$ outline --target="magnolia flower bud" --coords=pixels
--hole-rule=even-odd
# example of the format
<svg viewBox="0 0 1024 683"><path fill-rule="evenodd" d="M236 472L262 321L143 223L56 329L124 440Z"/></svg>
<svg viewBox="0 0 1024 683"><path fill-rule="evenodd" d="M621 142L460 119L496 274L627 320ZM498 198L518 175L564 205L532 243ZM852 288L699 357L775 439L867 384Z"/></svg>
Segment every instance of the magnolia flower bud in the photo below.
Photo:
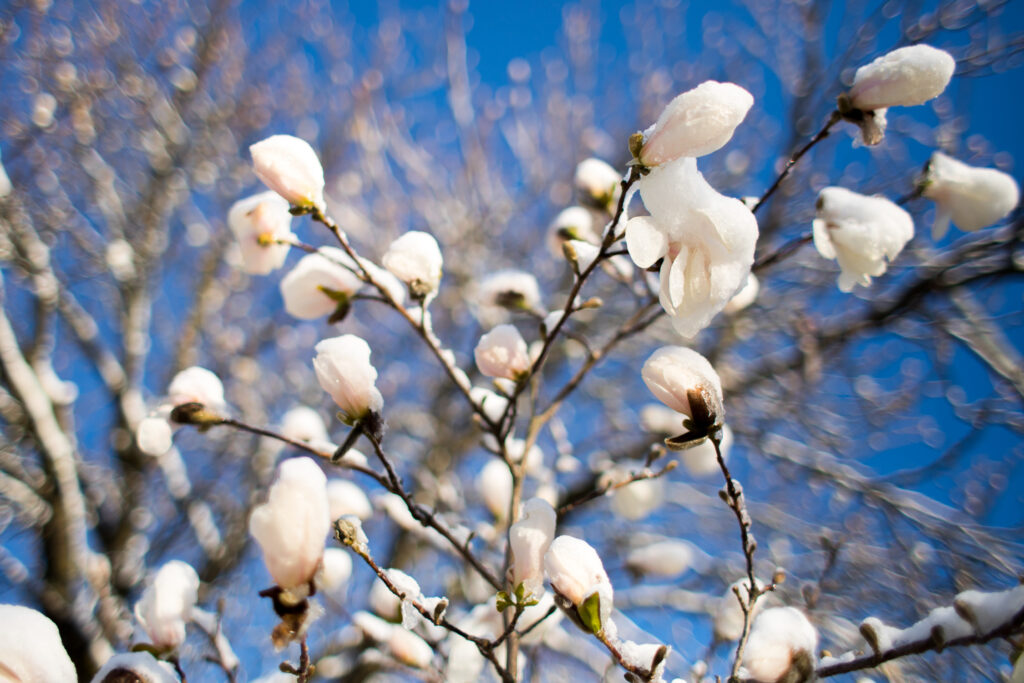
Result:
<svg viewBox="0 0 1024 683"><path fill-rule="evenodd" d="M817 633L802 611L792 607L778 607L765 610L754 620L743 658L743 664L751 678L762 683L776 683L783 680L795 683L812 680L818 641Z"/></svg>
<svg viewBox="0 0 1024 683"><path fill-rule="evenodd" d="M377 372L370 362L371 347L362 339L353 335L344 335L320 341L315 347L317 354L313 361L315 373L322 388L329 393L342 412L345 420L354 422L367 416L371 412L380 413L383 403L383 398L375 386Z"/></svg>
<svg viewBox="0 0 1024 683"><path fill-rule="evenodd" d="M667 406L692 420L695 428L708 428L721 421L724 415L723 396L719 377L709 362L697 352L684 347L668 346L657 350L644 364L641 372L643 380L651 392Z"/></svg>
<svg viewBox="0 0 1024 683"><path fill-rule="evenodd" d="M297 137L286 135L274 135L250 146L250 153L253 159L255 173L268 187L293 205L306 208L314 208L320 211L325 211L324 190L325 183L323 168L313 148L305 141Z"/></svg>
<svg viewBox="0 0 1024 683"><path fill-rule="evenodd" d="M852 87L846 96L852 108L866 111L898 106L911 106L921 104L938 96L946 89L955 69L955 60L948 52L926 45L920 44L894 50L857 69Z"/></svg>
<svg viewBox="0 0 1024 683"><path fill-rule="evenodd" d="M544 557L554 537L556 524L556 512L549 503L539 498L533 498L524 503L520 519L510 527L509 542L512 556L511 579L513 590L522 583L524 587L524 595L539 597L543 592Z"/></svg>
<svg viewBox="0 0 1024 683"><path fill-rule="evenodd" d="M574 178L574 184L584 201L601 209L610 210L618 199L621 192L621 174L604 161L596 158L587 158L577 166Z"/></svg>
<svg viewBox="0 0 1024 683"><path fill-rule="evenodd" d="M322 444L330 440L324 421L319 412L307 406L300 405L291 409L282 417L281 432L285 437L298 441L304 441L311 444Z"/></svg>
<svg viewBox="0 0 1024 683"><path fill-rule="evenodd" d="M600 633L609 622L613 599L613 590L600 558L594 548L581 539L563 535L554 539L544 557L545 572L552 587L562 601L563 609L574 608L570 615L575 617L583 628L594 633Z"/></svg>
<svg viewBox="0 0 1024 683"><path fill-rule="evenodd" d="M940 239L946 234L951 219L962 231L974 231L991 225L1004 218L1016 207L1019 200L1019 187L1013 177L995 169L972 167L936 150L928 163L923 184L923 195L936 202L936 215L933 227L933 239Z"/></svg>
<svg viewBox="0 0 1024 683"><path fill-rule="evenodd" d="M486 325L492 326L504 322L508 319L508 311L533 311L539 307L541 295L536 278L528 272L516 270L502 270L494 273L482 279L479 283L476 299L478 306L476 313L477 318Z"/></svg>
<svg viewBox="0 0 1024 683"><path fill-rule="evenodd" d="M306 456L285 460L279 467L277 479L270 489L267 502L258 506L253 510L249 523L249 531L261 548L267 569L279 587L298 600L304 598L320 564L331 523L326 488L326 477L314 461Z"/></svg>
<svg viewBox="0 0 1024 683"><path fill-rule="evenodd" d="M529 371L531 362L526 342L515 327L507 323L496 327L481 337L474 351L476 363L481 373L488 377L501 378L517 381Z"/></svg>
<svg viewBox="0 0 1024 683"><path fill-rule="evenodd" d="M693 566L697 555L700 551L687 541L674 539L664 539L631 550L626 557L626 565L630 570L639 574L666 577L674 577L678 576Z"/></svg>
<svg viewBox="0 0 1024 683"><path fill-rule="evenodd" d="M283 265L290 248L290 244L279 244L278 240L289 240L295 237L290 229L291 219L288 202L273 192L266 192L237 201L231 208L228 215L228 223L238 242L241 253L243 269L250 274L265 275Z"/></svg>
<svg viewBox="0 0 1024 683"><path fill-rule="evenodd" d="M667 105L646 137L639 156L640 163L649 167L672 161L681 157L696 157L709 154L723 147L732 137L735 129L743 120L753 104L753 97L747 90L735 84L706 81L695 88L677 96Z"/></svg>
<svg viewBox="0 0 1024 683"><path fill-rule="evenodd" d="M387 645L392 655L400 662L414 668L429 669L433 659L433 648L424 640L414 633L403 628L397 628L392 629Z"/></svg>
<svg viewBox="0 0 1024 683"><path fill-rule="evenodd" d="M217 375L204 368L193 366L176 374L168 387L168 401L172 406L176 406L188 403L199 403L214 410L225 406L223 385Z"/></svg>
<svg viewBox="0 0 1024 683"><path fill-rule="evenodd" d="M508 399L494 392L482 387L472 387L470 394L471 399L476 403L492 422L496 423L501 419L505 412L508 405Z"/></svg>
<svg viewBox="0 0 1024 683"><path fill-rule="evenodd" d="M158 660L148 652L140 651L136 652L116 654L108 660L92 679L92 683L120 683L127 681L142 683L181 683L171 663ZM69 681L76 679L65 679Z"/></svg>
<svg viewBox="0 0 1024 683"><path fill-rule="evenodd" d="M481 470L476 481L478 493L488 509L497 520L503 520L508 517L513 485L512 476L508 466L504 461L497 459L491 459Z"/></svg>
<svg viewBox="0 0 1024 683"><path fill-rule="evenodd" d="M551 253L557 257L562 257L563 253L562 244L570 240L580 240L596 244L600 242L600 238L595 230L593 217L590 211L580 206L574 206L562 210L556 217L550 227L548 245Z"/></svg>
<svg viewBox="0 0 1024 683"><path fill-rule="evenodd" d="M382 259L383 266L408 286L412 298L422 298L437 290L442 276L443 258L437 242L428 232L410 231L392 242Z"/></svg>
<svg viewBox="0 0 1024 683"><path fill-rule="evenodd" d="M345 479L330 479L327 484L327 494L329 503L330 519L335 520L346 515L353 515L361 520L365 520L372 516L372 506L368 498L358 485Z"/></svg>
<svg viewBox="0 0 1024 683"><path fill-rule="evenodd" d="M75 667L63 646L57 626L48 618L36 610L16 605L0 605L0 675L6 681L30 681L38 683L65 683L78 680Z"/></svg>
<svg viewBox="0 0 1024 683"><path fill-rule="evenodd" d="M813 223L814 244L823 257L837 260L842 271L837 282L841 291L848 292L857 284L868 287L872 277L884 274L887 268L887 262L895 258L913 236L914 230L913 220L905 210L882 196L864 196L840 187L827 187L820 192L817 204L817 217Z"/></svg>
<svg viewBox="0 0 1024 683"><path fill-rule="evenodd" d="M317 578L318 588L340 603L344 597L344 590L352 573L353 565L351 557L347 550L339 548L329 548L324 551L323 560L323 568Z"/></svg>
<svg viewBox="0 0 1024 683"><path fill-rule="evenodd" d="M307 254L281 279L280 288L286 311L294 317L305 320L316 319L336 312L341 307L347 307L349 298L357 292L363 283L354 271L356 266L342 249L330 247L323 247L316 253Z"/></svg>
<svg viewBox="0 0 1024 683"><path fill-rule="evenodd" d="M645 518L662 504L664 497L664 482L660 479L641 479L616 489L612 495L611 508L615 514L627 520L636 521Z"/></svg>
<svg viewBox="0 0 1024 683"><path fill-rule="evenodd" d="M153 645L162 651L173 651L183 643L186 637L185 624L191 617L191 613L196 604L200 582L195 570L185 562L175 560L167 563L160 568L155 577L144 591L134 610L134 614Z"/></svg>

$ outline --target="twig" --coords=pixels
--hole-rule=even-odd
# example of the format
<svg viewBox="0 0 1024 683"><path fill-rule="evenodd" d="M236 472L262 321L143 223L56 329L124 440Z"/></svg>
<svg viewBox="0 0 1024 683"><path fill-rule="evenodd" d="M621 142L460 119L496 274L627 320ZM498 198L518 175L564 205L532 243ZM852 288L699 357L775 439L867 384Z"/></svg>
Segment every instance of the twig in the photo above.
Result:
<svg viewBox="0 0 1024 683"><path fill-rule="evenodd" d="M772 195L777 190L781 183L789 174L791 170L800 159L812 148L818 143L829 135L832 127L841 120L841 116L838 110L834 110L820 131L807 143L794 154L789 160L780 174L752 208L752 212L756 214L760 208Z"/></svg>

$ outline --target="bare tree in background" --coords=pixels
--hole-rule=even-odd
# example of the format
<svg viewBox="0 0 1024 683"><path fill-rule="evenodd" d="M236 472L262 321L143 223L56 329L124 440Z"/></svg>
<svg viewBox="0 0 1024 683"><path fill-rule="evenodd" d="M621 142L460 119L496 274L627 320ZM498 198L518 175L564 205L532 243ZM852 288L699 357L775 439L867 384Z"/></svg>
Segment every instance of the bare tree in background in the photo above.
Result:
<svg viewBox="0 0 1024 683"><path fill-rule="evenodd" d="M99 2L16 2L0 11L0 146L12 189L0 199L0 421L0 601L37 607L54 621L83 681L139 637L132 611L150 572L174 557L191 563L204 583L199 602L219 617L189 634L179 665L193 680L252 679L298 654L271 647L272 610L256 594L269 584L246 526L252 508L265 499L277 460L304 451L322 457L327 475L354 481L375 501L375 514L364 523L374 564L414 575L427 595L445 595L449 627L506 587L508 514L495 519L479 474L488 462L505 460L514 475L509 511L539 492L556 497L560 532L584 538L599 551L615 587L616 618L626 638L672 645L667 670L687 681L729 676L736 648L713 637L710 619L733 582L750 573L774 587L763 600L804 608L830 653L858 652L856 668L879 680L1007 680L1024 627L1020 612L999 632L948 648L938 639L875 661L858 625L869 616L907 627L966 590L1000 591L1015 586L1022 567L1021 530L994 524L1008 515L1018 523L1024 380L1020 356L1022 225L1016 213L995 226L936 244L925 235L932 207L914 191L929 149L941 149L981 167L1012 165L972 124L967 95L974 80L1018 67L1024 28L1001 23L1007 2L900 3L751 2L700 16L669 3L598 9L592 2L566 6L555 46L512 61L500 86L482 79L466 40L473 10L455 2L436 10L386 12L370 27L326 2L249 8L223 2ZM740 83L757 102L731 144L701 166L719 191L762 197L790 158L825 124L856 67L893 48L921 41L949 50L958 61L953 87L925 107L892 110L884 145L850 153L853 126L835 124L757 208L759 297L751 307L718 315L693 343L721 374L733 445L727 482L680 467L639 417L652 398L640 381L640 367L656 346L683 343L662 314L655 281L609 245L585 279L574 274L548 228L560 211L576 202L572 173L583 158L601 156L631 179L627 138L654 121L669 98L707 79ZM327 171L327 213L293 222L302 244L339 246L327 225L335 221L359 255L377 262L391 241L409 230L427 230L441 243L446 267L428 332L412 310L370 294L339 323L295 321L280 306L280 276L246 276L225 218L232 202L259 189L246 148L274 132L310 140ZM367 465L332 466L328 449L277 440L281 415L298 404L334 414L309 364L317 341L346 332L370 342L388 425L383 441L363 440ZM474 385L491 386L472 366L473 347L494 322L478 287L484 276L510 267L532 272L542 284L537 308L502 312L533 342L548 312L568 312L507 419L489 423L454 379L452 368L469 371ZM834 266L808 246L817 191L829 184L902 199L919 232L886 274L851 295L836 291ZM428 667L414 668L351 623L377 577L358 556L345 601L331 601L309 632L309 658L326 680L446 679L459 635L425 623L417 627L436 653ZM504 612L504 630L471 642L497 680L619 680L628 659L562 620L533 640L516 607ZM176 373L194 364L210 369L225 381L228 424L176 431L172 450L157 458L140 451L134 435ZM626 561L631 551L664 537L692 543L690 568L674 578L645 576ZM500 438L514 434L543 451L541 474L525 474ZM741 487L756 544L740 545L736 481ZM586 207L598 230L623 210ZM630 488L661 505L630 514ZM241 658L241 672L232 667L217 621ZM820 676L845 674L842 664L817 664ZM328 425L337 444L348 432L336 419ZM650 680L650 670L626 667L631 680ZM626 37L619 47L601 38L614 29Z"/></svg>

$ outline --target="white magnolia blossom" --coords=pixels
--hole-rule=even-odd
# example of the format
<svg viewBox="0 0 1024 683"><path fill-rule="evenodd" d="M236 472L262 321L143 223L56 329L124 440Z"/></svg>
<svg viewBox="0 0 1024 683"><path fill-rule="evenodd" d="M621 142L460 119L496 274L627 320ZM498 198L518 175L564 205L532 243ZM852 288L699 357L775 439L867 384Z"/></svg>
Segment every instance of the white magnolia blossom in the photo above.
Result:
<svg viewBox="0 0 1024 683"><path fill-rule="evenodd" d="M685 337L691 337L708 325L745 283L753 262L758 229L754 215L741 201L721 195L712 188L697 169L695 158L682 158L652 170L639 184L644 203L651 215L632 218L627 222L625 232L629 255L639 268L648 268L662 258L659 298L677 331Z"/></svg>
<svg viewBox="0 0 1024 683"><path fill-rule="evenodd" d="M130 673L141 683L181 683L171 663L155 659L149 652L140 651L136 652L116 654L107 661L92 679L92 683L108 683L108 681L121 681L126 680L123 675ZM65 679L69 681L76 679Z"/></svg>
<svg viewBox="0 0 1024 683"><path fill-rule="evenodd" d="M736 127L742 122L753 103L753 97L747 90L735 84L707 81L675 97L665 108L652 128L645 133L645 141L639 155L640 163L649 167L667 163L682 157L695 157L707 155L723 147L732 137Z"/></svg>
<svg viewBox="0 0 1024 683"><path fill-rule="evenodd" d="M478 494L496 520L505 520L508 516L513 484L512 475L507 464L501 460L496 458L490 460L481 470L476 480Z"/></svg>
<svg viewBox="0 0 1024 683"><path fill-rule="evenodd" d="M716 638L723 641L731 641L738 640L743 633L744 613L736 593L737 589L745 603L749 594L750 579L740 579L729 586L720 598L714 601L710 608L713 632ZM752 614L756 615L764 605L765 600L763 597L754 603ZM759 579L757 583L758 588L764 586Z"/></svg>
<svg viewBox="0 0 1024 683"><path fill-rule="evenodd" d="M165 417L155 415L146 417L140 421L136 429L136 442L140 450L144 453L151 456L159 456L169 451L173 444L173 431L172 426Z"/></svg>
<svg viewBox="0 0 1024 683"><path fill-rule="evenodd" d="M596 244L600 242L600 237L596 231L593 217L590 211L580 206L574 206L562 210L551 223L548 244L553 255L561 259L563 252L562 244L570 240L579 240Z"/></svg>
<svg viewBox="0 0 1024 683"><path fill-rule="evenodd" d="M214 409L221 408L225 405L223 384L216 374L202 367L194 366L176 373L168 388L168 401L170 405L175 406L190 403L199 403Z"/></svg>
<svg viewBox="0 0 1024 683"><path fill-rule="evenodd" d="M813 671L818 641L817 632L802 611L793 607L777 607L762 611L754 621L743 657L743 664L750 677L762 683L775 683L782 680L808 680L805 678L785 678L792 669L805 674Z"/></svg>
<svg viewBox="0 0 1024 683"><path fill-rule="evenodd" d="M354 422L363 418L370 412L380 413L383 405L383 398L375 386L377 371L370 362L371 349L366 341L354 335L345 335L320 341L315 347L316 355L313 361L315 373L321 386L334 400L347 420Z"/></svg>
<svg viewBox="0 0 1024 683"><path fill-rule="evenodd" d="M617 201L621 192L621 185L622 175L606 162L596 158L587 158L577 166L574 177L574 183L577 190L584 199L588 202L605 209L611 209Z"/></svg>
<svg viewBox="0 0 1024 683"><path fill-rule="evenodd" d="M322 165L313 148L305 141L297 137L286 135L275 135L249 146L256 175L272 190L295 206L316 208L321 211L325 210L324 189L325 183Z"/></svg>
<svg viewBox="0 0 1024 683"><path fill-rule="evenodd" d="M947 232L951 220L962 231L974 231L992 225L1005 217L1017 206L1019 199L1019 186L1013 177L996 169L973 167L936 150L929 161L923 184L923 196L930 198L936 203L936 214L932 233L934 239L941 239Z"/></svg>
<svg viewBox="0 0 1024 683"><path fill-rule="evenodd" d="M720 473L721 469L717 459L717 455L713 443L709 440L677 453L677 457L691 475L695 477L703 477ZM719 447L724 461L728 462L729 456L734 441L733 430L727 424L722 427L721 443Z"/></svg>
<svg viewBox="0 0 1024 683"><path fill-rule="evenodd" d="M726 314L734 314L745 309L755 302L759 293L760 285L758 278L751 272L747 277L746 283L742 287L727 303L723 309Z"/></svg>
<svg viewBox="0 0 1024 683"><path fill-rule="evenodd" d="M393 241L382 259L383 266L395 276L407 285L414 296L423 297L437 290L442 276L443 264L443 257L437 242L434 237L427 233L419 231L410 231Z"/></svg>
<svg viewBox="0 0 1024 683"><path fill-rule="evenodd" d="M35 683L65 683L78 680L75 667L63 646L57 626L48 617L33 609L16 605L0 605L0 681L31 681Z"/></svg>
<svg viewBox="0 0 1024 683"><path fill-rule="evenodd" d="M841 270L838 280L840 291L849 292L856 285L869 286L872 278L886 273L888 262L894 259L914 235L914 227L912 217L899 206L884 197L861 195L841 187L826 187L819 194L817 202L817 217L813 222L814 244L823 257L837 260Z"/></svg>
<svg viewBox="0 0 1024 683"><path fill-rule="evenodd" d="M363 283L355 271L355 264L342 249L333 247L322 247L318 252L305 255L283 278L279 284L286 311L294 317L304 320L317 319L331 314L345 301L359 290Z"/></svg>
<svg viewBox="0 0 1024 683"><path fill-rule="evenodd" d="M182 561L174 560L163 565L158 571L152 581L146 588L134 609L135 616L148 637L150 643L163 651L172 651L181 646L186 636L186 623L190 618L197 601L200 582L198 575L190 565Z"/></svg>
<svg viewBox="0 0 1024 683"><path fill-rule="evenodd" d="M340 548L329 548L324 551L322 571L317 575L317 588L340 603L344 598L344 591L351 576L353 568L351 556L348 550Z"/></svg>
<svg viewBox="0 0 1024 683"><path fill-rule="evenodd" d="M545 573L553 589L578 609L592 596L596 594L599 600L599 629L608 624L613 603L613 590L600 558L594 548L581 539L563 535L553 540L544 558Z"/></svg>
<svg viewBox="0 0 1024 683"><path fill-rule="evenodd" d="M703 555L690 543L684 540L676 539L662 539L633 549L626 555L626 565L630 570L639 574L666 577L677 577L692 567L698 554Z"/></svg>
<svg viewBox="0 0 1024 683"><path fill-rule="evenodd" d="M524 587L524 595L532 595L539 598L543 592L544 570L544 557L554 537L557 518L554 508L546 501L539 498L533 498L523 503L521 518L511 526L509 533L509 541L512 557L512 565L510 569L511 582L513 589L521 583Z"/></svg>
<svg viewBox="0 0 1024 683"><path fill-rule="evenodd" d="M637 521L645 518L662 505L664 497L664 482L659 478L637 480L617 489L612 493L611 509L618 516L630 521Z"/></svg>
<svg viewBox="0 0 1024 683"><path fill-rule="evenodd" d="M363 490L356 484L348 480L335 478L328 481L326 487L329 505L330 519L335 520L346 515L353 515L361 520L365 520L372 516L373 507Z"/></svg>
<svg viewBox="0 0 1024 683"><path fill-rule="evenodd" d="M303 599L320 565L331 523L326 488L326 478L318 465L309 457L298 457L286 460L279 466L277 479L270 488L267 502L255 507L249 521L249 531L261 548L267 569L279 587L296 599Z"/></svg>
<svg viewBox="0 0 1024 683"><path fill-rule="evenodd" d="M581 273L589 269L600 254L600 247L587 241L573 239L567 241L563 247L563 251L564 255L576 264L576 269Z"/></svg>
<svg viewBox="0 0 1024 683"><path fill-rule="evenodd" d="M502 270L489 275L481 280L477 290L476 301L478 309L476 315L483 324L491 326L504 322L508 319L508 310L533 311L539 309L541 297L539 286L535 277L529 272L518 270Z"/></svg>
<svg viewBox="0 0 1024 683"><path fill-rule="evenodd" d="M433 660L434 651L432 647L421 637L403 628L394 627L387 642L388 647L392 655L400 662L414 668L429 669Z"/></svg>
<svg viewBox="0 0 1024 683"><path fill-rule="evenodd" d="M508 405L508 399L486 388L474 386L470 391L470 396L474 403L478 405L491 421L497 423L503 416Z"/></svg>
<svg viewBox="0 0 1024 683"><path fill-rule="evenodd" d="M248 274L265 275L283 265L290 248L290 244L281 244L277 241L294 239L295 235L291 231L291 216L288 202L275 192L265 192L237 201L230 209L228 215L228 224L238 242L241 254L243 268Z"/></svg>
<svg viewBox="0 0 1024 683"><path fill-rule="evenodd" d="M850 105L861 110L874 110L897 106L908 106L919 105L940 95L949 83L955 69L955 60L948 52L926 45L920 44L894 50L857 69L852 86L848 94Z"/></svg>
<svg viewBox="0 0 1024 683"><path fill-rule="evenodd" d="M307 406L299 405L286 412L281 421L281 432L285 437L298 441L304 441L311 444L321 444L331 441L326 426L322 417L319 412Z"/></svg>
<svg viewBox="0 0 1024 683"><path fill-rule="evenodd" d="M481 373L489 377L506 379L515 381L528 372L531 366L531 360L526 342L516 328L508 323L496 327L482 336L474 351L476 363Z"/></svg>
<svg viewBox="0 0 1024 683"><path fill-rule="evenodd" d="M719 420L724 416L723 396L720 379L712 366L704 357L694 350L677 346L659 348L644 364L641 371L642 379L653 394L671 409L690 418L701 419L708 417Z"/></svg>

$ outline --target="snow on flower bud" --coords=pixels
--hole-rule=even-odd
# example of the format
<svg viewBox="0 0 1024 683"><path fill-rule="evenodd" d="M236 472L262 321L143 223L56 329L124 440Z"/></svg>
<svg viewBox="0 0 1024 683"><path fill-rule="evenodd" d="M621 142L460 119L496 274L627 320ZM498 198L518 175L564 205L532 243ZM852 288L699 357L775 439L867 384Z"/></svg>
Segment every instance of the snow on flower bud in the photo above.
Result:
<svg viewBox="0 0 1024 683"><path fill-rule="evenodd" d="M304 598L321 562L327 536L331 527L325 475L310 457L297 457L285 461L279 466L277 479L270 488L267 502L254 508L249 523L249 531L261 548L267 569L279 587L296 599Z"/></svg>
<svg viewBox="0 0 1024 683"><path fill-rule="evenodd" d="M410 231L393 241L382 259L383 266L409 287L412 298L420 299L437 290L442 276L443 258L437 242L429 233L418 231Z"/></svg>
<svg viewBox="0 0 1024 683"><path fill-rule="evenodd" d="M814 244L823 257L837 260L841 270L838 282L839 289L848 293L856 285L869 286L872 277L884 274L887 269L887 263L896 257L913 236L914 230L913 220L908 213L896 204L881 196L865 196L840 187L827 187L820 192L817 202L817 217L813 222Z"/></svg>
<svg viewBox="0 0 1024 683"><path fill-rule="evenodd" d="M803 612L793 607L777 607L763 611L754 621L743 657L743 664L751 678L762 683L776 683L783 681L798 683L813 679L818 639L816 631Z"/></svg>
<svg viewBox="0 0 1024 683"><path fill-rule="evenodd" d="M297 137L286 135L274 135L250 146L250 150L256 175L272 190L293 205L306 208L314 208L321 211L325 210L324 191L325 182L323 169L320 161L312 147L305 141Z"/></svg>
<svg viewBox="0 0 1024 683"><path fill-rule="evenodd" d="M174 651L184 642L186 635L185 624L190 618L197 599L200 580L194 569L185 562L175 560L164 564L144 591L140 600L135 606L134 613L136 618L149 638L149 642L162 651Z"/></svg>
<svg viewBox="0 0 1024 683"><path fill-rule="evenodd" d="M506 379L517 381L529 371L531 363L527 344L516 328L508 323L496 327L482 337L475 348L474 354L477 365L482 374L489 377Z"/></svg>
<svg viewBox="0 0 1024 683"><path fill-rule="evenodd" d="M923 184L923 196L930 198L936 203L936 214L933 229L933 239L941 239L946 233L951 220L962 231L974 231L992 225L1005 217L1017 206L1019 199L1019 186L1012 176L995 169L973 167L940 152L936 151L928 163Z"/></svg>
<svg viewBox="0 0 1024 683"><path fill-rule="evenodd" d="M613 599L613 590L600 558L594 548L581 539L563 535L554 539L544 557L545 574L556 593L558 602L584 629L594 633L600 633L609 622Z"/></svg>
<svg viewBox="0 0 1024 683"><path fill-rule="evenodd" d="M243 269L250 274L265 275L283 265L290 248L290 244L279 244L278 240L288 240L295 237L290 229L291 219L288 202L273 192L266 192L237 201L230 209L228 215L228 224L238 242L241 253Z"/></svg>
<svg viewBox="0 0 1024 683"><path fill-rule="evenodd" d="M520 519L510 527L509 540L512 557L512 564L510 572L513 590L522 583L524 587L524 595L539 597L543 593L544 557L554 537L556 524L556 514L554 508L547 502L537 497L524 502Z"/></svg>
<svg viewBox="0 0 1024 683"><path fill-rule="evenodd" d="M575 187L580 194L582 200L599 208L610 211L619 197L621 190L620 182L622 178L620 173L607 163L597 158L587 158L577 166L574 178Z"/></svg>
<svg viewBox="0 0 1024 683"><path fill-rule="evenodd" d="M366 417L370 413L380 413L383 403L383 398L375 386L377 371L370 362L371 351L369 345L362 339L354 335L345 335L320 341L315 347L316 355L313 361L315 373L322 388L331 395L347 421L354 422Z"/></svg>
<svg viewBox="0 0 1024 683"><path fill-rule="evenodd" d="M35 610L17 605L0 605L0 679L14 681L31 681L35 683L65 683L78 680L75 667L63 646L57 626L47 617Z"/></svg>
<svg viewBox="0 0 1024 683"><path fill-rule="evenodd" d="M509 311L535 311L539 306L541 297L539 286L535 277L528 272L517 270L502 270L489 275L480 281L476 298L477 307L476 316L483 324L491 326L507 321Z"/></svg>
<svg viewBox="0 0 1024 683"><path fill-rule="evenodd" d="M92 679L92 683L120 683L124 681L129 681L141 683L181 683L171 663L158 660L148 652L140 651L136 652L116 654L108 660Z"/></svg>
<svg viewBox="0 0 1024 683"><path fill-rule="evenodd" d="M735 84L708 81L674 98L665 108L648 134L640 151L639 160L644 165L650 167L666 163L682 157L695 157L707 155L723 147L732 137L735 129L743 120L753 104L753 97L747 90Z"/></svg>
<svg viewBox="0 0 1024 683"><path fill-rule="evenodd" d="M926 45L920 44L894 50L857 69L852 87L846 96L851 106L856 109L867 111L897 106L910 106L922 104L940 95L949 83L955 69L955 60L948 52Z"/></svg>
<svg viewBox="0 0 1024 683"><path fill-rule="evenodd" d="M358 485L345 479L332 479L327 482L327 493L329 504L330 518L334 520L347 515L353 515L361 520L367 520L373 513L372 506L368 498Z"/></svg>
<svg viewBox="0 0 1024 683"><path fill-rule="evenodd" d="M652 171L640 181L640 191L650 216L635 217L627 222L625 232L629 255L639 268L650 268L661 258L659 299L677 331L685 337L692 337L707 325L744 284L752 266L758 229L754 215L741 201L721 195L711 187L697 169L694 158L682 158Z"/></svg>
<svg viewBox="0 0 1024 683"><path fill-rule="evenodd" d="M340 307L347 307L349 298L359 290L363 283L354 271L356 266L342 249L331 247L323 247L316 253L307 254L281 279L280 288L286 311L294 317L304 320L315 319L336 313Z"/></svg>
<svg viewBox="0 0 1024 683"><path fill-rule="evenodd" d="M225 406L223 385L217 375L203 367L193 366L176 374L168 387L168 400L172 407L188 403L199 403L207 407L217 409Z"/></svg>
<svg viewBox="0 0 1024 683"><path fill-rule="evenodd" d="M668 346L657 350L644 364L641 371L643 380L651 392L668 407L691 419L695 428L707 428L721 421L724 414L722 389L719 377L709 362L697 352L684 347Z"/></svg>

